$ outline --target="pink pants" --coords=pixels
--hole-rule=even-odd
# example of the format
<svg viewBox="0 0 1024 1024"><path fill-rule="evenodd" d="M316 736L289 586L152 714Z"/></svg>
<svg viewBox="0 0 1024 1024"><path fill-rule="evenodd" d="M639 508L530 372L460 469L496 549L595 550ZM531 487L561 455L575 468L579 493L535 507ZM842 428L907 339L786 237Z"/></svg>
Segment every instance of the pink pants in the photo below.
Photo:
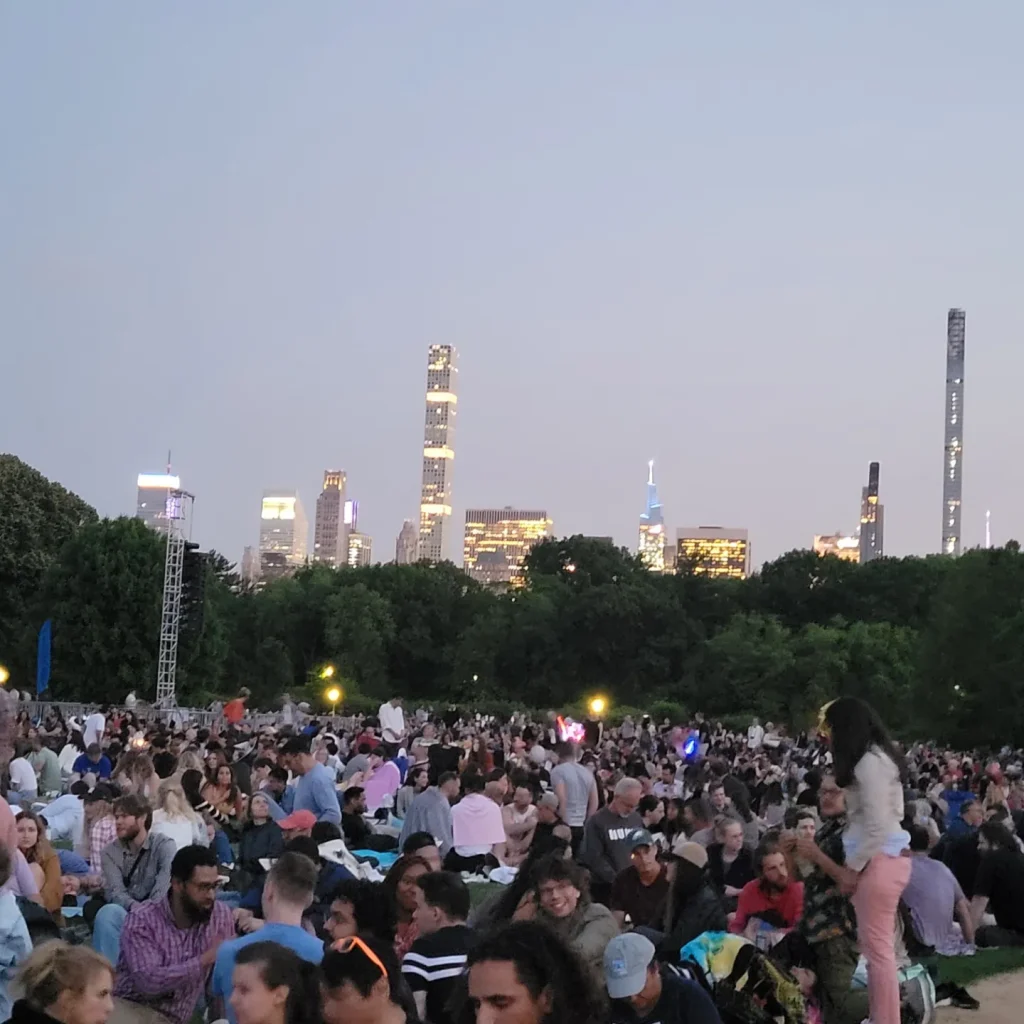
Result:
<svg viewBox="0 0 1024 1024"><path fill-rule="evenodd" d="M900 996L894 943L898 902L909 880L911 865L908 858L877 854L861 873L852 901L856 913L859 944L868 966L868 990L871 1024L900 1024Z"/></svg>

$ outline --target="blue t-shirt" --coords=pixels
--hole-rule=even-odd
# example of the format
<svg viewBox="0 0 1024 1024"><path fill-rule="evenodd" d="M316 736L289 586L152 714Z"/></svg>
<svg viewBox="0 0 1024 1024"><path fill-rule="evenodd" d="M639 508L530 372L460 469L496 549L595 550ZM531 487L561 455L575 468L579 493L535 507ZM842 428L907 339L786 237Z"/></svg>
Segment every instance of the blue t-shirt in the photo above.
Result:
<svg viewBox="0 0 1024 1024"><path fill-rule="evenodd" d="M233 1010L228 1002L232 991L232 978L236 957L241 949L254 943L268 941L278 943L309 962L319 964L323 955L323 942L299 926L268 922L264 927L250 934L225 942L218 952L211 979L211 992L223 1000L225 1013L231 1024L237 1024Z"/></svg>
<svg viewBox="0 0 1024 1024"><path fill-rule="evenodd" d="M109 779L112 771L112 766L108 757L104 753L98 762L92 762L87 755L83 753L76 758L72 770L74 774L84 775L88 773L94 773L99 779Z"/></svg>
<svg viewBox="0 0 1024 1024"><path fill-rule="evenodd" d="M333 773L323 765L317 763L306 773L298 778L294 785L294 794L293 812L302 809L310 810L316 817L318 821L328 821L340 825L341 817L340 806Z"/></svg>

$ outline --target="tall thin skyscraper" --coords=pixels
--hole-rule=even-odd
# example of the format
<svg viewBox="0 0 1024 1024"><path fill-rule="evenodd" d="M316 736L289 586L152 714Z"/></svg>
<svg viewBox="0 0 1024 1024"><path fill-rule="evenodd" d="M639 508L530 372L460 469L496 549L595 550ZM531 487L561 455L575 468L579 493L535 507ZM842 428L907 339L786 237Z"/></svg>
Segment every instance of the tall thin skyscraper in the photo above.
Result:
<svg viewBox="0 0 1024 1024"><path fill-rule="evenodd" d="M348 527L344 521L344 511L347 480L345 472L340 470L326 470L324 474L322 490L317 499L315 516L313 561L336 567L344 566L347 562L348 544Z"/></svg>
<svg viewBox="0 0 1024 1024"><path fill-rule="evenodd" d="M428 352L425 428L423 454L418 560L436 563L445 558L445 527L452 514L452 475L454 456L454 434L457 399L457 351L452 345L431 345Z"/></svg>
<svg viewBox="0 0 1024 1024"><path fill-rule="evenodd" d="M647 498L645 511L640 517L638 553L649 571L662 573L666 570L665 547L665 531L662 505L659 501L654 476L654 463L652 459L649 463L649 475L647 485Z"/></svg>
<svg viewBox="0 0 1024 1024"><path fill-rule="evenodd" d="M859 562L865 563L882 557L884 552L884 506L879 503L879 462L872 462L869 466L869 483L862 491L859 539Z"/></svg>
<svg viewBox="0 0 1024 1024"><path fill-rule="evenodd" d="M414 564L417 558L418 538L415 524L410 520L405 520L401 531L396 542L396 563L400 565Z"/></svg>
<svg viewBox="0 0 1024 1024"><path fill-rule="evenodd" d="M961 516L963 441L964 359L965 353L965 310L949 309L947 320L946 392L944 454L942 553L958 556L961 550Z"/></svg>

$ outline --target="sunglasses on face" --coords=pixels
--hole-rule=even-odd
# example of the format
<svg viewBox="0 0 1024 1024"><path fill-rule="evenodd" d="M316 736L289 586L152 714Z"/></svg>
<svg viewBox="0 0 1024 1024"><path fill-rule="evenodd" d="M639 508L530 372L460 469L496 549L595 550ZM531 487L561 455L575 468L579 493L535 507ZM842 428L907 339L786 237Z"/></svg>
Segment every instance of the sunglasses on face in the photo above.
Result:
<svg viewBox="0 0 1024 1024"><path fill-rule="evenodd" d="M379 969L384 977L388 978L388 971L384 964L369 946L359 936L350 936L341 939L332 944L331 949L342 954L347 954L357 949Z"/></svg>

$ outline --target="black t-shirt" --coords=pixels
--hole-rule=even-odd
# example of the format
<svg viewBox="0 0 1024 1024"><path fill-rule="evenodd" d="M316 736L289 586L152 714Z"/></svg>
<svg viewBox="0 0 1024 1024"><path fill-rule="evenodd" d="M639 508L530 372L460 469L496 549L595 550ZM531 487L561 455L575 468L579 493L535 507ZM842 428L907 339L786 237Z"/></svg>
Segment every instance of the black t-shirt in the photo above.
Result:
<svg viewBox="0 0 1024 1024"><path fill-rule="evenodd" d="M721 1024L719 1013L709 994L696 982L678 975L670 966L662 965L661 970L663 987L661 996L649 1013L640 1017L627 1000L612 1001L610 1017L611 1024Z"/></svg>
<svg viewBox="0 0 1024 1024"><path fill-rule="evenodd" d="M974 887L974 895L988 897L991 910L999 927L1024 933L1024 853L1000 849L990 851L982 855Z"/></svg>
<svg viewBox="0 0 1024 1024"><path fill-rule="evenodd" d="M740 890L756 877L753 864L753 852L745 846L728 866L723 861L724 846L716 843L708 847L708 868L710 876L719 892L723 894L726 885Z"/></svg>
<svg viewBox="0 0 1024 1024"><path fill-rule="evenodd" d="M345 839L351 848L360 849L363 843L372 832L362 815L349 812L342 812L342 831Z"/></svg>
<svg viewBox="0 0 1024 1024"><path fill-rule="evenodd" d="M162 750L154 754L152 758L155 772L160 779L165 779L174 774L177 766L177 758L168 751Z"/></svg>
<svg viewBox="0 0 1024 1024"><path fill-rule="evenodd" d="M426 1006L425 1019L432 1024L449 1024L454 1020L446 1007L455 987L466 966L467 956L475 940L474 933L467 925L450 926L416 940L402 961L402 972L412 991L426 993Z"/></svg>
<svg viewBox="0 0 1024 1024"><path fill-rule="evenodd" d="M615 911L622 911L630 917L634 928L645 926L660 929L663 925L663 918L669 886L664 866L655 881L649 886L643 884L636 868L631 865L619 873L613 881L609 908Z"/></svg>

